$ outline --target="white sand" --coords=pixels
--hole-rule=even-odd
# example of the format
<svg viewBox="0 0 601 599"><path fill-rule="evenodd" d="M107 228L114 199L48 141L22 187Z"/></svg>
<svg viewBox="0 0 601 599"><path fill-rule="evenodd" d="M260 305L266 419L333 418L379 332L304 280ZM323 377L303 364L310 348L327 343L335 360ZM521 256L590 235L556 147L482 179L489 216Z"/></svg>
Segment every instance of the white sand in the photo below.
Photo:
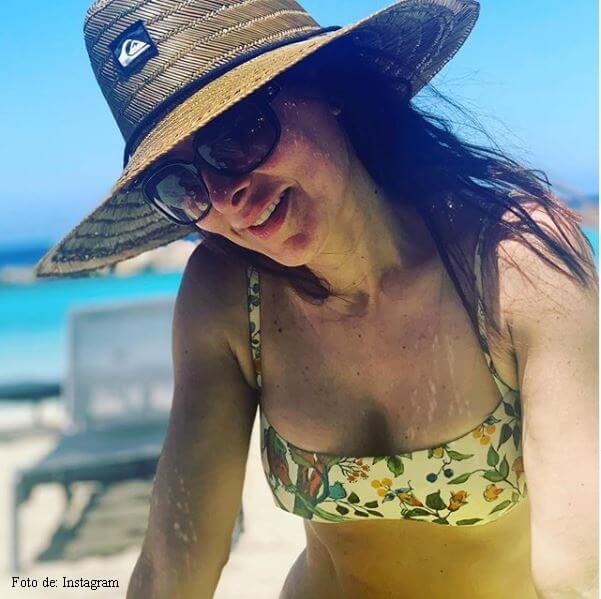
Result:
<svg viewBox="0 0 601 599"><path fill-rule="evenodd" d="M0 597L8 598L102 599L117 599L125 596L130 575L138 555L138 548L126 550L108 557L94 557L68 561L34 562L35 556L48 545L53 533L62 519L65 502L61 488L56 485L47 485L36 488L27 502L22 505L20 512L21 533L22 579L29 578L38 582L37 588L12 587L10 564L10 498L12 475L15 470L33 462L46 453L54 445L55 433L24 434L16 437L7 434L6 429L22 428L31 422L31 409L26 408L3 409L0 418L0 527L2 534L0 557L2 568L0 579ZM255 422L243 496L245 530L234 549L222 576L214 599L266 599L277 598L288 570L304 546L304 534L301 519L283 512L274 505L260 463L258 427ZM63 576L74 578L111 578L119 581L119 589L99 589L95 591L62 587ZM44 408L42 416L45 423L61 423L60 406L50 404ZM85 488L77 490L69 516L74 518L87 499ZM57 580L57 588L43 588L43 581L46 576Z"/></svg>

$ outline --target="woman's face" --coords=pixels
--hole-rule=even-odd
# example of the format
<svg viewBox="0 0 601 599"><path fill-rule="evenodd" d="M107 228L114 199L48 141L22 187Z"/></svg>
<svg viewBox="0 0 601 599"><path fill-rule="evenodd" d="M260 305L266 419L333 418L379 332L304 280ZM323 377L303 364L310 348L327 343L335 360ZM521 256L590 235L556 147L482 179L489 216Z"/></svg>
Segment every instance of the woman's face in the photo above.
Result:
<svg viewBox="0 0 601 599"><path fill-rule="evenodd" d="M198 225L203 230L220 235L241 246L261 253L286 266L297 266L307 264L318 254L335 222L343 201L350 171L351 155L347 139L336 118L336 108L321 93L296 85L283 87L271 104L281 124L281 136L279 142L268 159L251 173L238 176L225 175L199 163L213 206L208 214ZM187 139L171 152L179 158L190 158L192 151L191 139ZM257 225L268 214L264 211L272 206L275 201L279 203L264 223Z"/></svg>

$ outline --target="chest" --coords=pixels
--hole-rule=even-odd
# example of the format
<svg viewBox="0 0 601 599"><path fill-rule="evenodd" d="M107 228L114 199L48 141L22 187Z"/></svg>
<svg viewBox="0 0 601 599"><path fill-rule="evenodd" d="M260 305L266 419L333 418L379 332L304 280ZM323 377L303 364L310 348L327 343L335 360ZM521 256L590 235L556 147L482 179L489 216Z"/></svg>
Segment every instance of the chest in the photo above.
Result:
<svg viewBox="0 0 601 599"><path fill-rule="evenodd" d="M293 445L315 451L343 455L387 455L435 446L460 436L480 423L497 407L500 397L464 308L459 299L448 285L434 285L430 292L383 305L371 315L351 318L320 311L306 313L269 286L262 294L261 319L262 387L261 401L263 411L275 429Z"/></svg>

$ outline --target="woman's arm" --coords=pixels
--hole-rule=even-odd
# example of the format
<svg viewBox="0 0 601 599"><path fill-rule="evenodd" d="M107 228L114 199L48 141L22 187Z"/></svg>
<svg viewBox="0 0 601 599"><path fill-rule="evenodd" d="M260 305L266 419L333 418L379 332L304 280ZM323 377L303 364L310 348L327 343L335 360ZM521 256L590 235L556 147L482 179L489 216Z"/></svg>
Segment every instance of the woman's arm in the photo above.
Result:
<svg viewBox="0 0 601 599"><path fill-rule="evenodd" d="M523 434L524 464L531 507L531 566L535 585L540 597L546 599L594 598L598 596L598 344L598 296L596 288L584 289L536 257L532 251L513 241L501 243L499 266L503 311L507 315L516 355L524 421ZM543 226L553 227L547 219Z"/></svg>
<svg viewBox="0 0 601 599"><path fill-rule="evenodd" d="M222 569L229 556L231 535L239 509L250 436L256 410L256 396L242 374L228 336L232 329L232 315L245 311L244 280L240 275L234 283L203 252L196 250L186 269L176 303L173 332L174 395L167 434L159 461L152 493L148 527L141 553L132 575L127 594L128 599L207 599L212 597ZM229 287L238 289L238 298L233 298Z"/></svg>

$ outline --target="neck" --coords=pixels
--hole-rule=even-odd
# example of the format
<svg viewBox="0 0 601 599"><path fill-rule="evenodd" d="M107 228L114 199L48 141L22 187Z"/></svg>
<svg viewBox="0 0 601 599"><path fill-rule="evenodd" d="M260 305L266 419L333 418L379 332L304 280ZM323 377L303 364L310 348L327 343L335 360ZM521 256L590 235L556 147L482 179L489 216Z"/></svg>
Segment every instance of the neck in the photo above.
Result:
<svg viewBox="0 0 601 599"><path fill-rule="evenodd" d="M330 305L339 304L347 314L363 313L383 296L400 298L417 267L431 257L434 251L434 245L424 223L414 209L408 208L392 209L391 204L384 191L377 186L360 164L349 170L357 175L349 181L342 209L333 217L335 221L325 242L313 261L307 265L313 272L327 280L332 289L333 295L328 301Z"/></svg>

